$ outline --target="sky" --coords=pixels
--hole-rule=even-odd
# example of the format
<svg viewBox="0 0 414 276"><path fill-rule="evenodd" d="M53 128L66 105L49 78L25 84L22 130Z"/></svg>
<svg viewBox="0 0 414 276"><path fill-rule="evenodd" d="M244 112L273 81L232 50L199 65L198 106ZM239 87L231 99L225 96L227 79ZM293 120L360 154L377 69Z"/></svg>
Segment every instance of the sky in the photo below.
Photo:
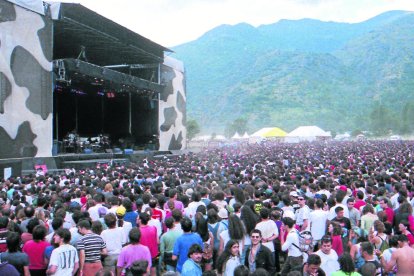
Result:
<svg viewBox="0 0 414 276"><path fill-rule="evenodd" d="M401 10L414 11L414 0L116 0L80 0L70 1L64 0L59 2L79 3L88 8L100 14L165 47L171 47L195 40L210 30L223 24L233 25L244 22L256 26L274 23L282 19L293 19L311 18L326 21L346 22L353 23L364 21L386 11L395 10Z"/></svg>

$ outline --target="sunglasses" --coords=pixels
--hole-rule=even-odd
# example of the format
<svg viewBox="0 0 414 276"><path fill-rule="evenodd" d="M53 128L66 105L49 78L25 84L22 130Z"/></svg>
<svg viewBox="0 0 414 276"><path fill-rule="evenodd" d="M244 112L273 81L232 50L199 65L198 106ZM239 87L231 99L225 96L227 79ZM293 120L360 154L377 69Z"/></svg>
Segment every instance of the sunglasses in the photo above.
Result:
<svg viewBox="0 0 414 276"><path fill-rule="evenodd" d="M251 238L254 238L259 239L261 237L259 236L251 236Z"/></svg>

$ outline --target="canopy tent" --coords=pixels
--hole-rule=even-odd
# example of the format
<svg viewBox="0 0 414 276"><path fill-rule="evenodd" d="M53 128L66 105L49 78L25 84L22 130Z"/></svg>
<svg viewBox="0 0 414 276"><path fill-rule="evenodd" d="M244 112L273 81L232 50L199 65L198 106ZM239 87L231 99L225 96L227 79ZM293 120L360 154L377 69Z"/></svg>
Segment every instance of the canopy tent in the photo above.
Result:
<svg viewBox="0 0 414 276"><path fill-rule="evenodd" d="M231 138L234 139L241 139L242 138L238 133L237 131Z"/></svg>
<svg viewBox="0 0 414 276"><path fill-rule="evenodd" d="M277 137L285 137L287 133L281 129L277 127L267 127L259 130L252 134L251 137L260 137L264 138Z"/></svg>
<svg viewBox="0 0 414 276"><path fill-rule="evenodd" d="M331 138L331 136L330 132L327 132L316 126L301 126L286 135L285 140L287 142L311 141Z"/></svg>
<svg viewBox="0 0 414 276"><path fill-rule="evenodd" d="M242 137L244 139L248 139L250 137L246 131Z"/></svg>

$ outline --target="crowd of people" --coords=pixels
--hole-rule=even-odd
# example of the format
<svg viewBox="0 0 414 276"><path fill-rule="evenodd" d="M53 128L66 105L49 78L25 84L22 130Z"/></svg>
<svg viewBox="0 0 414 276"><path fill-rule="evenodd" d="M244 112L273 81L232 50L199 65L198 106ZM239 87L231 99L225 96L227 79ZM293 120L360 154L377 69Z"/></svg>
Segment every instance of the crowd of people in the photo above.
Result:
<svg viewBox="0 0 414 276"><path fill-rule="evenodd" d="M213 275L236 276L259 275L332 275L337 276L414 275L414 219L413 215L414 193L414 142L363 141L359 142L321 142L290 144L268 142L252 145L229 146L155 159L147 158L140 162L119 166L101 165L83 170L68 169L61 173L18 176L0 182L0 275L181 275L186 276Z"/></svg>

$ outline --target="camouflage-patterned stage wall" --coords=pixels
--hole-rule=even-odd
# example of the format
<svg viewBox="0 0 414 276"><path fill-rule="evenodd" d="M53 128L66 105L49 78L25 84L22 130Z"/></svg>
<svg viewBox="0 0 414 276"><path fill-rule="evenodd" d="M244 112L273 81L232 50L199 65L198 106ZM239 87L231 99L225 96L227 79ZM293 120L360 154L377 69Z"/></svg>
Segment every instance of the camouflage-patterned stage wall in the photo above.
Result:
<svg viewBox="0 0 414 276"><path fill-rule="evenodd" d="M52 107L53 103L52 82L52 22L50 18L23 8L4 0L0 0L0 159L24 157L48 157L52 155Z"/></svg>
<svg viewBox="0 0 414 276"><path fill-rule="evenodd" d="M159 139L161 151L170 150L181 150L186 148L186 97L184 71L184 67L181 61L165 56L164 63L161 68L161 83L165 84L165 90L160 94L159 109L159 116L160 132Z"/></svg>

